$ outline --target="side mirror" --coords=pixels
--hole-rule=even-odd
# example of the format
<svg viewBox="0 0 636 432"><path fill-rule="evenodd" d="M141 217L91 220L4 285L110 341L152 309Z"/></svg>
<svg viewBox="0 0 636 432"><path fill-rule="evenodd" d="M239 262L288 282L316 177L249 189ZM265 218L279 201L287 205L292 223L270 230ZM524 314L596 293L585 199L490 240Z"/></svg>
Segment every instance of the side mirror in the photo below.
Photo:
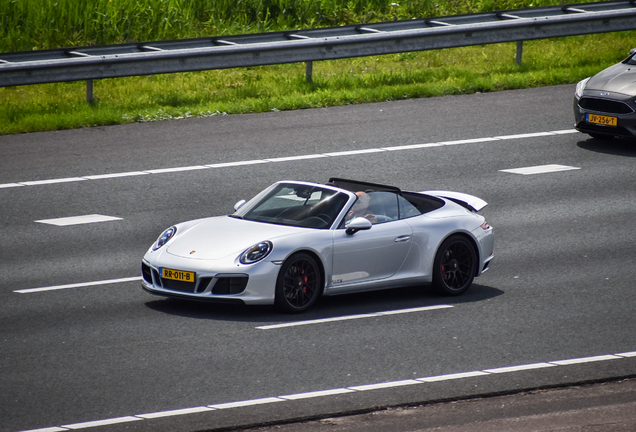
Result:
<svg viewBox="0 0 636 432"><path fill-rule="evenodd" d="M236 211L240 209L246 202L247 201L243 199L243 200L238 201L234 206L234 210Z"/></svg>
<svg viewBox="0 0 636 432"><path fill-rule="evenodd" d="M634 48L630 50L630 55L632 55L636 54L636 48Z"/></svg>
<svg viewBox="0 0 636 432"><path fill-rule="evenodd" d="M352 235L361 230L367 230L372 227L372 223L367 219L363 217L355 217L346 227L346 234Z"/></svg>

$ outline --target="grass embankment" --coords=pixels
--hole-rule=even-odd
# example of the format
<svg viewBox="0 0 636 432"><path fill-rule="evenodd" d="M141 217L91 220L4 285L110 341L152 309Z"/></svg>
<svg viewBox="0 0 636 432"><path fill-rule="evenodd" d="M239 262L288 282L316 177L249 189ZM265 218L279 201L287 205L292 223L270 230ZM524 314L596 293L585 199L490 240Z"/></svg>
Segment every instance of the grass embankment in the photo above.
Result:
<svg viewBox="0 0 636 432"><path fill-rule="evenodd" d="M512 43L319 62L313 64L313 83L305 82L305 64L295 64L101 80L94 82L95 104L87 105L85 82L79 82L0 88L0 134L62 129L186 117L295 109L499 90L572 83L624 58L636 44L636 31L524 42L523 65L515 64L516 45ZM31 0L14 0L0 3L0 48L2 52L70 46L184 38L311 27L444 15L528 6L527 1L490 2L414 0L396 3L377 0L344 1L284 0L220 1L189 0L97 0L78 2L74 0L39 1ZM214 4L212 11L204 5Z"/></svg>

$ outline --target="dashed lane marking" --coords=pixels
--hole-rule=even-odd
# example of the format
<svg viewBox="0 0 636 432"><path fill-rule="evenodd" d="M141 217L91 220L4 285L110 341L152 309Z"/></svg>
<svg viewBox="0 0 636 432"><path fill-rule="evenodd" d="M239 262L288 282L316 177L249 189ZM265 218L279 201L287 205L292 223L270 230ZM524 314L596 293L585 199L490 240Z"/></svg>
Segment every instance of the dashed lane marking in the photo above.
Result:
<svg viewBox="0 0 636 432"><path fill-rule="evenodd" d="M34 221L40 223L53 225L60 226L67 226L83 224L106 222L111 221L122 220L122 218L118 217L109 216L96 214L90 214L88 215L78 216L58 218L39 220Z"/></svg>
<svg viewBox="0 0 636 432"><path fill-rule="evenodd" d="M307 325L317 324L350 320L391 315L425 311L449 308L454 307L450 305L436 305L434 306L429 306L397 310L353 315L330 318L319 319L293 322L260 326L256 327L256 329L265 330L275 329Z"/></svg>
<svg viewBox="0 0 636 432"><path fill-rule="evenodd" d="M580 167L567 166L563 165L551 164L547 164L549 165L544 165L528 167L521 168L500 170L502 172L506 172L515 174L526 175L540 174L580 169Z"/></svg>
<svg viewBox="0 0 636 432"><path fill-rule="evenodd" d="M77 288L93 286L102 285L121 283L141 280L141 276L137 276L135 277L131 277L116 279L97 281L79 283L62 285L44 287L24 289L14 290L14 292L19 293L33 293L38 292L59 290L73 288Z"/></svg>
<svg viewBox="0 0 636 432"><path fill-rule="evenodd" d="M302 155L256 160L251 160L191 166L166 168L148 170L74 177L9 183L0 184L0 189L14 188L28 186L37 186L91 180L98 180L155 174L160 174L209 169L233 167L256 164L273 163L332 157L341 157L366 154L372 154L382 152L400 151L433 147L437 147L511 140L578 133L575 129L562 130L480 138L407 145L364 149L316 154Z"/></svg>

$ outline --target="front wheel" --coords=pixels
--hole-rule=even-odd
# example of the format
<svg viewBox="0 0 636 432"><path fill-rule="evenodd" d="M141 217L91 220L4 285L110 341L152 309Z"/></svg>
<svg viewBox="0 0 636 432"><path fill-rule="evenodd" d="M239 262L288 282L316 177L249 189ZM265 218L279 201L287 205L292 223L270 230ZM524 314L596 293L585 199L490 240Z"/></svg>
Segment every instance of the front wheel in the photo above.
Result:
<svg viewBox="0 0 636 432"><path fill-rule="evenodd" d="M318 265L313 257L305 253L297 253L288 258L283 265L278 276L276 285L275 302L277 306L285 312L294 313L300 313L310 308L316 302L322 291L322 276Z"/></svg>
<svg viewBox="0 0 636 432"><path fill-rule="evenodd" d="M440 247L435 258L433 272L433 285L437 291L442 294L455 296L464 293L471 285L477 270L477 256L473 244L465 237L458 235L454 235L445 240Z"/></svg>

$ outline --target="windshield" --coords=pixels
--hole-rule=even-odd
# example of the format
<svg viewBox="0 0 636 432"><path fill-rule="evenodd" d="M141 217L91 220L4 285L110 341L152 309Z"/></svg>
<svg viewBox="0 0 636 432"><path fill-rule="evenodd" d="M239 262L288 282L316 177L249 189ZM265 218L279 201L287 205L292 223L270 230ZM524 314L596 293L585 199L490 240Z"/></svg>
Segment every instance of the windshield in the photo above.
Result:
<svg viewBox="0 0 636 432"><path fill-rule="evenodd" d="M276 186L268 193L243 216L244 219L254 221L311 228L326 229L330 227L348 199L347 194L315 186L283 183Z"/></svg>

